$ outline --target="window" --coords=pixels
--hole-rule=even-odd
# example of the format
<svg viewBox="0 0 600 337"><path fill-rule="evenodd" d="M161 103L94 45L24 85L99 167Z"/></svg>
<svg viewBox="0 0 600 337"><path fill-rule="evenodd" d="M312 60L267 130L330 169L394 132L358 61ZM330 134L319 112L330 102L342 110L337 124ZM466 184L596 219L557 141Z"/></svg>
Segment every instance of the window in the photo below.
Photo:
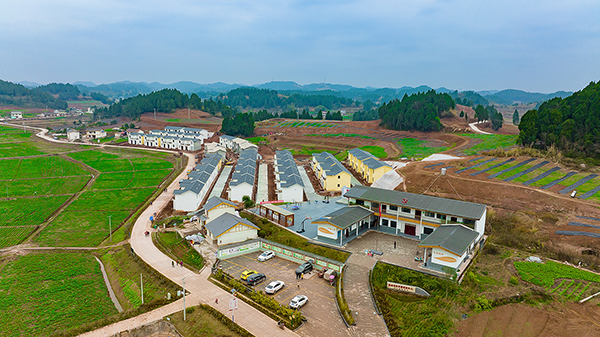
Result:
<svg viewBox="0 0 600 337"><path fill-rule="evenodd" d="M357 205L364 205L364 200L361 200L357 199L356 202Z"/></svg>
<svg viewBox="0 0 600 337"><path fill-rule="evenodd" d="M389 221L386 219L382 219L382 226L389 226Z"/></svg>
<svg viewBox="0 0 600 337"><path fill-rule="evenodd" d="M402 212L407 213L411 213L411 209L410 208L402 207Z"/></svg>
<svg viewBox="0 0 600 337"><path fill-rule="evenodd" d="M423 232L423 233L428 235L432 233L433 233L434 230L433 229L428 227L424 227Z"/></svg>
<svg viewBox="0 0 600 337"><path fill-rule="evenodd" d="M382 205L381 208L382 206L382 211L385 212L387 207L387 205Z"/></svg>
<svg viewBox="0 0 600 337"><path fill-rule="evenodd" d="M396 228L397 226L397 222L392 220L390 221L390 225L392 228Z"/></svg>
<svg viewBox="0 0 600 337"><path fill-rule="evenodd" d="M425 216L435 218L435 213L429 212L424 212L424 214Z"/></svg>
<svg viewBox="0 0 600 337"><path fill-rule="evenodd" d="M458 222L458 221L457 217L451 217L450 220L452 222Z"/></svg>
<svg viewBox="0 0 600 337"><path fill-rule="evenodd" d="M342 176L338 175L338 179L341 179L341 177Z"/></svg>
<svg viewBox="0 0 600 337"><path fill-rule="evenodd" d="M393 205L390 205L389 207L390 211L397 211L398 209L398 207Z"/></svg>
<svg viewBox="0 0 600 337"><path fill-rule="evenodd" d="M340 184L337 184L337 187L340 187Z"/></svg>
<svg viewBox="0 0 600 337"><path fill-rule="evenodd" d="M436 214L436 218L444 220L446 219L446 215L442 214L438 214L440 213Z"/></svg>

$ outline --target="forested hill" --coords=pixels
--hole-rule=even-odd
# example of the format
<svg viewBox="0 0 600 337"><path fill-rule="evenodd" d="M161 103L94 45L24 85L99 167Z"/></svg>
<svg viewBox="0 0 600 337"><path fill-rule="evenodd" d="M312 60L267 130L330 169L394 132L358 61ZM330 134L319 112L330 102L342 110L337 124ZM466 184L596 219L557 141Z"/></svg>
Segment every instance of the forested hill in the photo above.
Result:
<svg viewBox="0 0 600 337"><path fill-rule="evenodd" d="M139 118L143 113L152 112L156 109L157 112L172 112L176 109L184 108L188 108L200 110L207 112L213 115L220 113L225 117L233 114L232 110L222 101L210 99L202 100L196 93L189 96L175 89L165 89L147 94L142 94L122 100L113 104L107 108L97 108L94 115L95 119L124 116L133 119Z"/></svg>
<svg viewBox="0 0 600 337"><path fill-rule="evenodd" d="M570 96L565 98L554 98L540 105L539 109L526 112L522 117L519 126L519 142L524 145L535 145L544 148L554 145L560 149L596 157L600 157L600 81L596 83L592 82L582 90L574 93Z"/></svg>
<svg viewBox="0 0 600 337"><path fill-rule="evenodd" d="M382 105L379 109L379 115L382 121L381 124L389 129L400 130L433 131L439 131L442 127L440 120L442 113L454 108L455 103L448 93L439 94L432 90L426 92L415 94L410 96L406 95L400 100L396 99Z"/></svg>
<svg viewBox="0 0 600 337"><path fill-rule="evenodd" d="M264 89L260 89L252 87L242 87L230 91L226 94L220 94L217 98L232 107L244 109L274 109L284 111L294 108L321 107L322 110L327 110L338 109L342 107L354 106L357 104L351 99L333 95L316 94L308 95L297 93L292 93L288 95L283 95L274 90Z"/></svg>
<svg viewBox="0 0 600 337"><path fill-rule="evenodd" d="M46 91L34 89L29 89L22 85L0 80L0 105L12 105L24 108L39 108L60 109L67 109L68 105L66 101L60 98L56 98Z"/></svg>

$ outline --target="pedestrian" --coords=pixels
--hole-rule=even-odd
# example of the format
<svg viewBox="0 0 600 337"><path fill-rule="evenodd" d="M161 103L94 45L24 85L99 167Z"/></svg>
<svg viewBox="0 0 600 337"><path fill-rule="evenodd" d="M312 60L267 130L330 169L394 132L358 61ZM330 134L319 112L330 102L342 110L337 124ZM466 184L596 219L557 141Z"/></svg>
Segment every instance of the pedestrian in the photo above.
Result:
<svg viewBox="0 0 600 337"><path fill-rule="evenodd" d="M183 267L183 261L180 261L180 266Z"/></svg>
<svg viewBox="0 0 600 337"><path fill-rule="evenodd" d="M174 261L172 261L172 266L174 269Z"/></svg>
<svg viewBox="0 0 600 337"><path fill-rule="evenodd" d="M300 283L298 280L297 285L298 290L300 287Z"/></svg>
<svg viewBox="0 0 600 337"><path fill-rule="evenodd" d="M396 241L394 241L394 249L396 249Z"/></svg>
<svg viewBox="0 0 600 337"><path fill-rule="evenodd" d="M303 277L304 273L301 273L301 277L299 278L303 279Z"/></svg>
<svg viewBox="0 0 600 337"><path fill-rule="evenodd" d="M215 304L218 304L218 298L215 299Z"/></svg>

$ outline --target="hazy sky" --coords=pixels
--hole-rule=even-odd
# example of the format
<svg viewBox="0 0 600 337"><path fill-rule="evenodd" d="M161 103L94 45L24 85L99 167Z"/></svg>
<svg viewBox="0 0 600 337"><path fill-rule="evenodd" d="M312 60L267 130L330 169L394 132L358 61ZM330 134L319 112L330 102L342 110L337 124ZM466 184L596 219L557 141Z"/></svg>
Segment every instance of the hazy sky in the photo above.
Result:
<svg viewBox="0 0 600 337"><path fill-rule="evenodd" d="M55 82L93 81L98 84L124 80L169 83L185 80L201 83L218 82L256 84L276 80L289 80L304 84L324 81L363 87L396 87L425 85L463 90L476 90L512 88L540 92L581 89L591 81L600 81L600 1L534 0L525 1L449 0L334 1L324 0L289 1L163 0L92 1L80 0L0 0L0 79L12 81Z"/></svg>

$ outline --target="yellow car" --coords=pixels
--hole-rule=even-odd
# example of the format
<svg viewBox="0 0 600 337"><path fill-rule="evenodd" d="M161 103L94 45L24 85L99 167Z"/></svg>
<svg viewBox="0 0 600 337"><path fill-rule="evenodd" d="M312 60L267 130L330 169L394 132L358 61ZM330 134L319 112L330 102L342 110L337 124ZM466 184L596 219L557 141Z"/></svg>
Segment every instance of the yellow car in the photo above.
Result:
<svg viewBox="0 0 600 337"><path fill-rule="evenodd" d="M255 274L258 272L254 270L247 270L243 272L240 277L242 280L246 280L250 275Z"/></svg>

